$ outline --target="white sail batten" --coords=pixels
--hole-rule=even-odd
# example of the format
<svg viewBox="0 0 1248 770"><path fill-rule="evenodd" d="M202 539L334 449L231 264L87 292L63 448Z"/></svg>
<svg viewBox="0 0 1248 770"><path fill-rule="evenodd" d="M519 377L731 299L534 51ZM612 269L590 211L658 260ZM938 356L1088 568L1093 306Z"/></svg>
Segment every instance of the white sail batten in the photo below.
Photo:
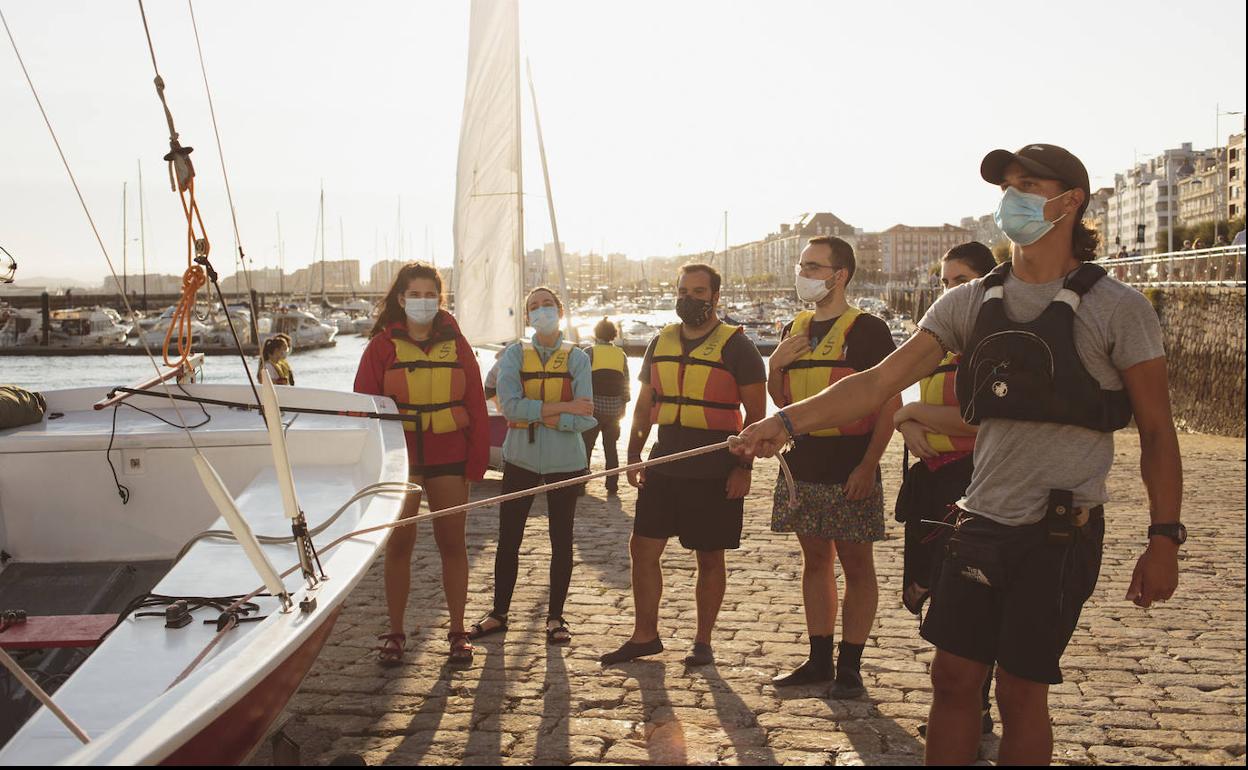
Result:
<svg viewBox="0 0 1248 770"><path fill-rule="evenodd" d="M454 225L454 287L457 319L464 336L473 344L504 343L516 340L523 333L523 222L520 126L519 17L517 0L472 0L467 78L459 147Z"/></svg>

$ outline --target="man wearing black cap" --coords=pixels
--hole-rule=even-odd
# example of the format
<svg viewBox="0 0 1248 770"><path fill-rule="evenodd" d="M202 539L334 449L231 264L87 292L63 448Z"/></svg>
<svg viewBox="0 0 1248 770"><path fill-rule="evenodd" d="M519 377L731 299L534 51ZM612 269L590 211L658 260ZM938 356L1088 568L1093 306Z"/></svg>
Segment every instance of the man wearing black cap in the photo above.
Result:
<svg viewBox="0 0 1248 770"><path fill-rule="evenodd" d="M883 362L745 429L733 449L744 456L776 454L793 436L860 418L934 369L947 351L963 353L956 383L964 420L979 425L972 481L951 520L946 553L921 633L938 648L931 669L934 692L927 733L927 762L970 764L976 757L980 728L980 690L992 659L998 660L997 698L1002 717L1001 764L1048 764L1053 738L1047 710L1048 686L1062 682L1059 661L1098 578L1101 558L1107 476L1113 461L1113 432L1135 419L1141 441L1141 472L1150 502L1151 527L1138 535L1149 544L1137 564L1125 597L1143 607L1171 598L1178 581L1177 552L1187 533L1179 522L1182 487L1181 461L1170 408L1166 364L1158 319L1147 299L1091 264L1100 237L1080 221L1089 199L1088 174L1080 160L1054 145L1031 144L1015 152L995 150L983 158L981 176L1004 190L995 221L1014 244L1014 258L985 277L943 293L920 322L920 331Z"/></svg>

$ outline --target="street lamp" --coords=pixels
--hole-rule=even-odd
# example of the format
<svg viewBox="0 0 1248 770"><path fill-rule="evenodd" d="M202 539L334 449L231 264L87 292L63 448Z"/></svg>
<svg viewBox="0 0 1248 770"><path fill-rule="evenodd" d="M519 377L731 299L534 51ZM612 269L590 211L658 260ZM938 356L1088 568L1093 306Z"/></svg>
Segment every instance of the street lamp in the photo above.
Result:
<svg viewBox="0 0 1248 770"><path fill-rule="evenodd" d="M1222 201L1224 186L1221 179L1222 168L1227 167L1229 163L1229 143L1223 145L1224 162L1215 169L1215 174L1217 189L1215 196L1215 204L1217 208L1214 218L1214 230L1213 239L1216 244L1218 237L1218 218L1225 214L1225 207ZM1221 141L1220 118L1224 116L1244 115L1242 111L1220 111L1220 104L1215 104L1215 151Z"/></svg>

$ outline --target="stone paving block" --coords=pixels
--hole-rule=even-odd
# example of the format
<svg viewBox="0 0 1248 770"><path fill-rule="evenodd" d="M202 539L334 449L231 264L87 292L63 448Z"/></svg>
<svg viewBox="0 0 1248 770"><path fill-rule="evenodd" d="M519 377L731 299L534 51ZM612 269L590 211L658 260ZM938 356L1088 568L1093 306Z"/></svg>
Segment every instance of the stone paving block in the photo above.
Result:
<svg viewBox="0 0 1248 770"><path fill-rule="evenodd" d="M548 648L541 630L548 593L545 500L536 500L522 552L510 632L480 643L474 667L460 672L445 667L447 622L433 538L419 537L412 562L413 583L406 616L410 642L404 666L382 670L370 650L386 626L381 560L374 565L344 608L335 633L291 704L287 731L304 746L304 762L321 765L341 754L361 755L369 764L914 764L922 761L923 743L915 733L933 697L928 672L934 652L917 634L917 620L900 606L901 527L887 518L889 538L874 549L880 584L880 613L862 658L868 697L847 703L828 699L828 685L776 690L769 679L802 663L808 651L800 593L801 552L794 537L769 532L773 461L760 461L747 505L742 548L728 556L728 593L713 637L717 666L687 670L680 662L692 644L694 557L673 543L663 558L665 593L659 622L666 652L646 660L603 669L596 658L633 632L628 553L635 491L624 486L619 498L606 499L599 481L578 502L574 574L566 612L576 637L567 648ZM1066 682L1050 689L1056 764L1244 764L1245 684L1245 506L1242 440L1181 435L1186 470L1185 509L1195 512L1192 539L1182 552L1179 592L1173 601L1144 611L1122 600L1148 523L1146 493L1138 478L1139 441L1133 430L1118 433L1102 575L1063 661ZM469 517L469 622L489 610L496 524L490 511ZM894 440L881 466L890 503L899 482L900 442ZM981 744L981 762L994 759L1000 729ZM476 499L499 493L494 476L472 488ZM252 763L265 763L264 747Z"/></svg>

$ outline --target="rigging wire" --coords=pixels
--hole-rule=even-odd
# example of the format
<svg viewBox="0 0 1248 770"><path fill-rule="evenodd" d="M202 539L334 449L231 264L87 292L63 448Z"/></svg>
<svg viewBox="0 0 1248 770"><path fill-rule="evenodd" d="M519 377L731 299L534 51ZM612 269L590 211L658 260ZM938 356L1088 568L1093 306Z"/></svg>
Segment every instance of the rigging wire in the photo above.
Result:
<svg viewBox="0 0 1248 770"><path fill-rule="evenodd" d="M17 60L71 183L99 247L105 259L116 288L132 321L137 324L140 318L125 292L123 285L84 197L64 151L14 38L12 31L2 10L0 10L0 24L3 25ZM183 417L178 403L174 400L167 384L162 381L161 386L175 412L193 450L199 454L199 448ZM162 375L161 368L146 341L140 334L139 341L158 377Z"/></svg>

